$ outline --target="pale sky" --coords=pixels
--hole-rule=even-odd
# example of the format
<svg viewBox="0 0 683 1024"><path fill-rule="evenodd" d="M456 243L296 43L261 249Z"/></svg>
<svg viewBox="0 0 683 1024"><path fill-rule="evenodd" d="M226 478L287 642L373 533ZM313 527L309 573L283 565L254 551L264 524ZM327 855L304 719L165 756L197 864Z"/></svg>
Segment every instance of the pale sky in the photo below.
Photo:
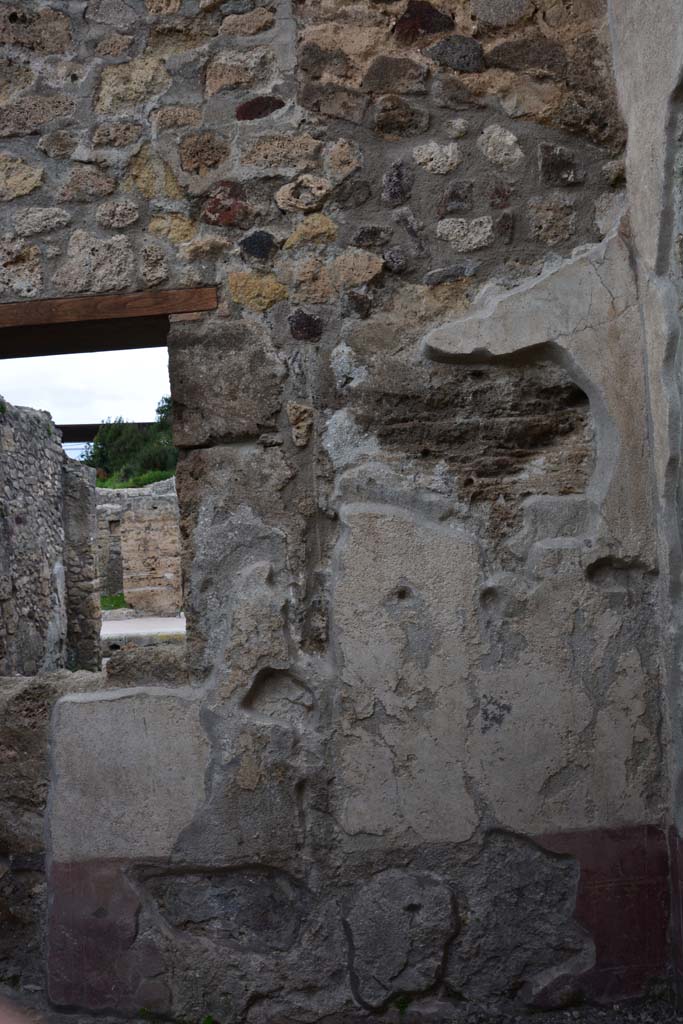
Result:
<svg viewBox="0 0 683 1024"><path fill-rule="evenodd" d="M28 406L49 411L56 423L94 423L119 416L131 421L149 421L155 418L156 405L161 397L170 393L167 348L162 348L4 360L0 361L0 394L11 404Z"/></svg>
<svg viewBox="0 0 683 1024"><path fill-rule="evenodd" d="M154 419L156 407L161 397L170 393L167 347L160 348L5 360L0 360L0 394L10 403L49 411L57 424L78 423L96 423L119 416L132 421L150 421ZM70 445L67 450L74 457L78 457L80 448Z"/></svg>

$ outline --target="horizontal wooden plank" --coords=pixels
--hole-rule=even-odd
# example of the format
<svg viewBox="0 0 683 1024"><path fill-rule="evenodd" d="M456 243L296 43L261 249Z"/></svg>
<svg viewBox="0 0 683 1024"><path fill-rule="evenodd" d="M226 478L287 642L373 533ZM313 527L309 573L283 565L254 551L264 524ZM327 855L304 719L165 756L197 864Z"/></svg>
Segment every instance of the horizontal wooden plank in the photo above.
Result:
<svg viewBox="0 0 683 1024"><path fill-rule="evenodd" d="M58 425L57 428L61 433L63 443L79 443L92 442L100 429L101 423L95 424L68 424ZM140 429L154 425L150 422L136 424Z"/></svg>
<svg viewBox="0 0 683 1024"><path fill-rule="evenodd" d="M156 317L163 315L208 311L217 308L217 291L215 287L197 288L124 294L95 295L5 303L0 304L0 329L18 327L117 319L130 319L136 317Z"/></svg>
<svg viewBox="0 0 683 1024"><path fill-rule="evenodd" d="M167 316L92 321L35 326L7 327L0 330L0 360L17 358L103 351L113 351L166 346L170 323ZM0 375L0 393L2 393L2 379Z"/></svg>

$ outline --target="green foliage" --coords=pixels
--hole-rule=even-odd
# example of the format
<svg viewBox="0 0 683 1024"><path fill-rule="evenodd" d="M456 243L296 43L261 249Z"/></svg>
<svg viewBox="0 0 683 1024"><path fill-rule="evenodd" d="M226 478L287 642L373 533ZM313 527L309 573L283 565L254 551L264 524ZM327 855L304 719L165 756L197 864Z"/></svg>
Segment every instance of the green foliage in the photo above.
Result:
<svg viewBox="0 0 683 1024"><path fill-rule="evenodd" d="M86 446L84 461L98 471L98 485L108 487L143 486L148 483L167 478L174 474L178 453L172 442L170 397L163 397L157 406L155 423L142 427L119 418L102 423L92 444Z"/></svg>
<svg viewBox="0 0 683 1024"><path fill-rule="evenodd" d="M126 608L130 606L128 606L123 593L120 593L115 595L101 595L100 600L102 610L108 611Z"/></svg>
<svg viewBox="0 0 683 1024"><path fill-rule="evenodd" d="M394 1006L398 1009L400 1018L403 1018L413 1000L409 994L398 995L394 1001Z"/></svg>
<svg viewBox="0 0 683 1024"><path fill-rule="evenodd" d="M98 478L96 482L97 487L109 489L120 489L127 488L142 487L171 478L175 475L175 469L168 470L150 470L142 474L124 480L117 473L107 478Z"/></svg>

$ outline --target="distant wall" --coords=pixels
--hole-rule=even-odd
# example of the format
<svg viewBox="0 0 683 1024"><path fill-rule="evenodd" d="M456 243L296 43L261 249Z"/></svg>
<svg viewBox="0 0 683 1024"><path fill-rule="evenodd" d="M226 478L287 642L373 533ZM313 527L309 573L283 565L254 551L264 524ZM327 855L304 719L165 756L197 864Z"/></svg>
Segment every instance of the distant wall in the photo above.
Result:
<svg viewBox="0 0 683 1024"><path fill-rule="evenodd" d="M97 669L100 663L100 634L101 630L100 587L97 554L97 522L93 471L88 467L72 460L65 459L63 473L63 514L65 541L65 563L67 583L67 667Z"/></svg>
<svg viewBox="0 0 683 1024"><path fill-rule="evenodd" d="M99 585L95 555L94 473L65 457L55 426L47 413L12 406L0 399L0 674L32 675L68 666L94 669L99 666Z"/></svg>
<svg viewBox="0 0 683 1024"><path fill-rule="evenodd" d="M178 507L174 481L169 480L148 487L117 490L101 489L97 490L98 556L103 594L123 593L128 604L137 611L153 615L177 615L182 607L181 564Z"/></svg>

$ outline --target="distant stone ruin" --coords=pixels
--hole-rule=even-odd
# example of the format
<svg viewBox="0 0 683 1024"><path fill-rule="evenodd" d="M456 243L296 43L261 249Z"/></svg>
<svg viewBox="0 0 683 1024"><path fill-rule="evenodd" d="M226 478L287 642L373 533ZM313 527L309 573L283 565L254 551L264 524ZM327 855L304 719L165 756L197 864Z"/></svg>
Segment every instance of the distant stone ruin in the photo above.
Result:
<svg viewBox="0 0 683 1024"><path fill-rule="evenodd" d="M579 1004L609 1007L662 990L683 996L683 681L681 307L683 296L683 17L675 0L0 0L0 299L23 308L74 297L122 318L135 292L138 310L166 291L208 288L216 302L149 316L169 350L186 642L117 653L105 672L47 672L68 663L77 641L69 594L88 594L87 570L76 588L78 539L66 535L63 504L85 501L43 415L4 410L0 468L1 548L2 671L32 673L0 680L0 983L64 1020L149 1018L182 1024L325 1024L501 1021ZM133 504L120 515L101 512L110 547L101 564L138 608L163 593L161 558L141 564L139 538L175 514ZM96 336L84 315L78 344Z"/></svg>
<svg viewBox="0 0 683 1024"><path fill-rule="evenodd" d="M175 479L165 481L142 488L97 489L98 559L102 595L123 595L128 606L135 612L153 616L178 616L182 609L181 563L178 504L175 489Z"/></svg>

